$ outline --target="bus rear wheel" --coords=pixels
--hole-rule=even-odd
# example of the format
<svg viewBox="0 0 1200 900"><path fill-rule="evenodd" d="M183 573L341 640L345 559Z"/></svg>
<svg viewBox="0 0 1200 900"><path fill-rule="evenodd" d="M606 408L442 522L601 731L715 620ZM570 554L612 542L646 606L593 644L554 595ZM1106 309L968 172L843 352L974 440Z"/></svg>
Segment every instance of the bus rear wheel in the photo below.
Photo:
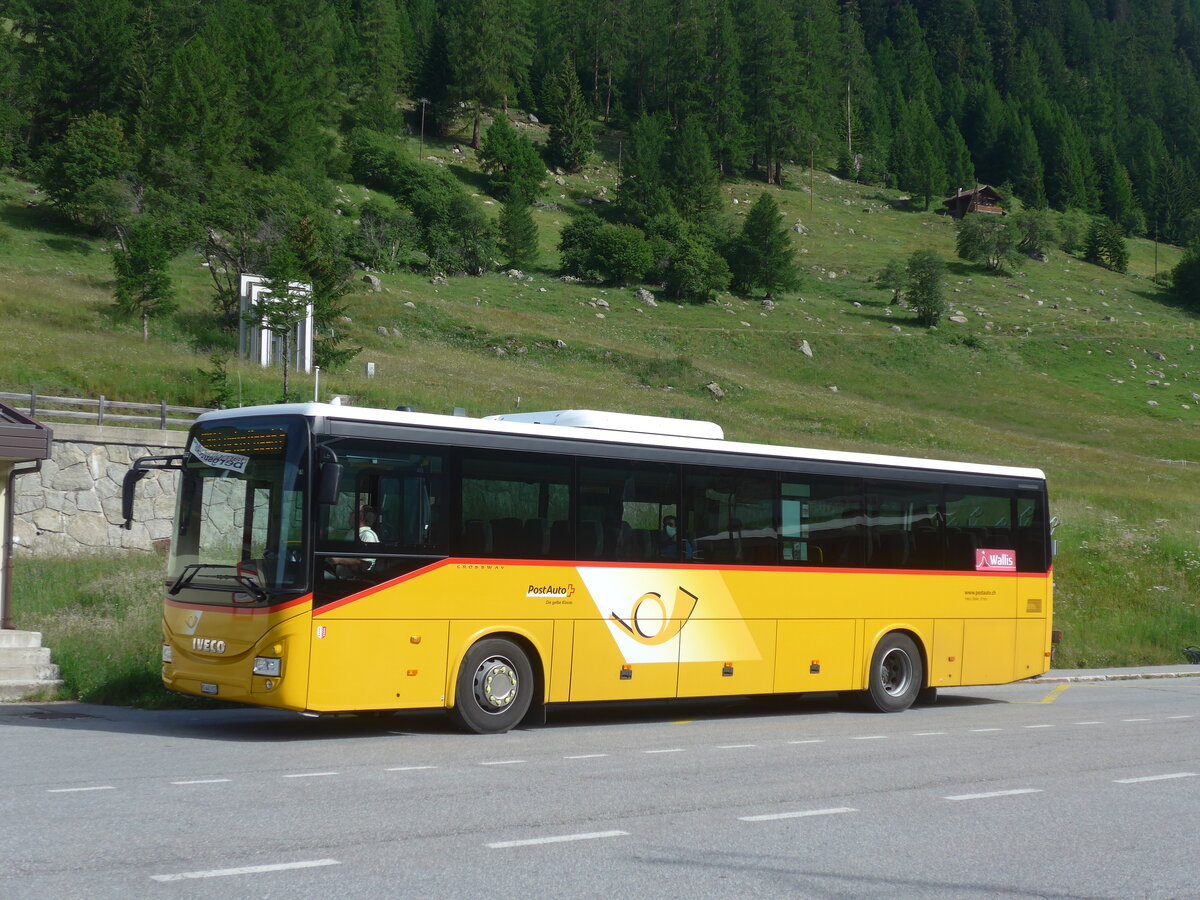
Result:
<svg viewBox="0 0 1200 900"><path fill-rule="evenodd" d="M914 641L906 634L894 632L885 636L876 647L872 657L867 690L864 697L868 709L880 712L898 712L908 709L916 700L922 688L924 676L922 658Z"/></svg>
<svg viewBox="0 0 1200 900"><path fill-rule="evenodd" d="M494 638L479 641L469 649L460 667L456 681L455 704L450 713L460 727L467 731L482 734L502 733L511 730L524 718L532 702L535 683L531 664L525 652L514 643L505 639Z"/></svg>

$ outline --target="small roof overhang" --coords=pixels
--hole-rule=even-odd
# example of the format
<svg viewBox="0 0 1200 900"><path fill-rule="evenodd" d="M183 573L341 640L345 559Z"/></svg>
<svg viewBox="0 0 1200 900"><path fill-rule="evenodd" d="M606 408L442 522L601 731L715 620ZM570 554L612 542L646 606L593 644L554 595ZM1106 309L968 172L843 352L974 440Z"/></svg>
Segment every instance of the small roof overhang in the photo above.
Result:
<svg viewBox="0 0 1200 900"><path fill-rule="evenodd" d="M51 456L52 430L44 425L0 401L0 462L19 462L46 459Z"/></svg>

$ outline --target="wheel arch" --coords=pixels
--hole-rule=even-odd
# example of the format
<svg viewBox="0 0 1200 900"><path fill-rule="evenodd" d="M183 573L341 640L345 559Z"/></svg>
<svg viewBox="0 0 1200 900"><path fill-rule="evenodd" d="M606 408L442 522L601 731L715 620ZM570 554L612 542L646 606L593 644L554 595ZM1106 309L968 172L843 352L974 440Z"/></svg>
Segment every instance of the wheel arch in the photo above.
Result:
<svg viewBox="0 0 1200 900"><path fill-rule="evenodd" d="M522 628L508 627L502 628L482 626L465 632L453 639L446 669L445 706L448 710L455 705L455 685L460 667L470 648L481 640L502 639L511 641L526 654L533 672L535 682L531 710L544 707L547 700L547 683L545 659L541 639Z"/></svg>
<svg viewBox="0 0 1200 900"><path fill-rule="evenodd" d="M917 627L910 623L895 623L873 627L874 623L869 623L868 638L865 642L860 673L860 684L864 689L868 686L871 663L876 648L883 639L894 633L906 635L914 642L920 655L923 670L921 688L928 687L931 674L929 648L932 638L932 622L927 628Z"/></svg>

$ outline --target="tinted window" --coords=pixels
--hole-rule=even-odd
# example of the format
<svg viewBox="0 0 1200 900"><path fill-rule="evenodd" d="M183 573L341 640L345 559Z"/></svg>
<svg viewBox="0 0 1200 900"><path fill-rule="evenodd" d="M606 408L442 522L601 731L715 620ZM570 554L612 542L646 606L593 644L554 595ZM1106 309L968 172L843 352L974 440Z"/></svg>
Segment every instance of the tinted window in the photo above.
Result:
<svg viewBox="0 0 1200 900"><path fill-rule="evenodd" d="M946 568L961 571L975 571L980 568L978 552L985 550L1015 550L1013 519L1014 500L1009 493L996 490L964 489L953 487L947 487L945 507L946 519Z"/></svg>
<svg viewBox="0 0 1200 900"><path fill-rule="evenodd" d="M867 517L867 543L868 565L873 568L912 569L939 569L943 564L940 504L941 486L932 484L867 482L865 493Z"/></svg>
<svg viewBox="0 0 1200 900"><path fill-rule="evenodd" d="M572 541L570 521L570 463L560 457L525 454L464 456L461 463L462 500L455 553L459 555L527 559L570 558Z"/></svg>
<svg viewBox="0 0 1200 900"><path fill-rule="evenodd" d="M318 552L349 554L369 551L373 554L400 553L445 554L443 458L438 450L397 443L356 440L345 440L328 443L343 467L336 504L320 506Z"/></svg>
<svg viewBox="0 0 1200 900"><path fill-rule="evenodd" d="M577 523L577 559L640 561L676 560L690 558L693 543L678 520L679 487L678 467L666 464L612 462L605 464L580 464ZM664 529L674 519L675 536L668 536Z"/></svg>
<svg viewBox="0 0 1200 900"><path fill-rule="evenodd" d="M685 481L684 532L691 537L695 560L706 562L773 565L778 562L778 542L774 522L775 479L773 475L734 469L696 469L687 471Z"/></svg>
<svg viewBox="0 0 1200 900"><path fill-rule="evenodd" d="M782 561L786 564L831 567L858 567L864 565L865 549L865 523L860 485L857 479L815 477L799 479L787 476L780 489L781 517Z"/></svg>

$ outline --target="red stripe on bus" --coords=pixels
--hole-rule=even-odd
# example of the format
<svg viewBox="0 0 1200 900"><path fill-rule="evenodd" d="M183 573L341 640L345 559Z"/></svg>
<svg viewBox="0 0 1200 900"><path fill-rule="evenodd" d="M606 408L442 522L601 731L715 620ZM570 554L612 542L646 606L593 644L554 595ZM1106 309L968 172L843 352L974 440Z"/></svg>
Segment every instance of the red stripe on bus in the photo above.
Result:
<svg viewBox="0 0 1200 900"><path fill-rule="evenodd" d="M780 573L806 572L836 574L945 576L950 577L1009 577L1047 579L1052 572L1017 572L885 569L845 568L799 566L741 566L703 565L680 563L590 561L545 561L486 558L446 558L324 605L313 611L314 618L444 567L450 566L492 569L510 566L571 569L590 568L653 569L675 569L681 571L710 571Z"/></svg>

